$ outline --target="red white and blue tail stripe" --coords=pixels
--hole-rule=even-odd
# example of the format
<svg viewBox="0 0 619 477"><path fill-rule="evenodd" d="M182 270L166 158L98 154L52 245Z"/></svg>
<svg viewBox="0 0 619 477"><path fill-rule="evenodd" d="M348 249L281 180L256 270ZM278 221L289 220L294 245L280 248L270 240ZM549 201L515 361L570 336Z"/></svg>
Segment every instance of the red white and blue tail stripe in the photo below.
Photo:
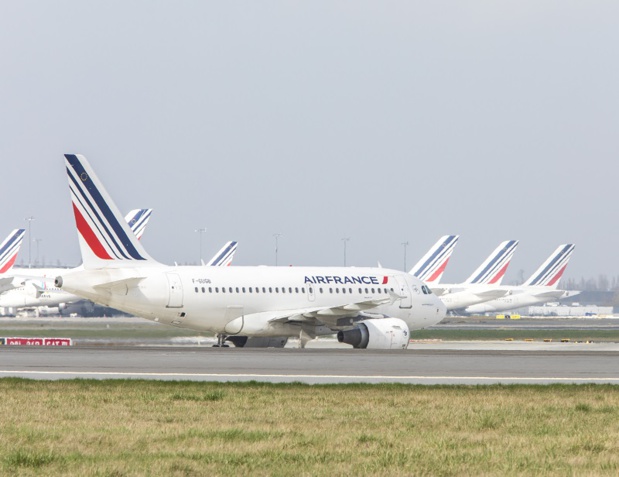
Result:
<svg viewBox="0 0 619 477"><path fill-rule="evenodd" d="M229 241L220 249L206 265L207 266L230 266L237 248L237 241Z"/></svg>
<svg viewBox="0 0 619 477"><path fill-rule="evenodd" d="M512 258L515 251L519 244L519 240L509 240L501 243L490 255L473 273L465 282L468 284L500 284Z"/></svg>
<svg viewBox="0 0 619 477"><path fill-rule="evenodd" d="M124 266L136 266L143 262L152 260L141 245L84 156L80 155L66 154L65 156L70 189L76 223L79 234L83 261L85 268L94 268Z"/></svg>
<svg viewBox="0 0 619 477"><path fill-rule="evenodd" d="M440 238L409 272L410 274L427 283L434 284L438 284L441 278L458 241L460 235L447 235Z"/></svg>
<svg viewBox="0 0 619 477"><path fill-rule="evenodd" d="M10 270L15 262L25 234L25 229L14 229L2 243L0 246L0 275Z"/></svg>
<svg viewBox="0 0 619 477"><path fill-rule="evenodd" d="M563 244L558 247L542 265L538 269L523 285L526 286L546 286L556 288L561 277L568 263L575 248L575 244Z"/></svg>
<svg viewBox="0 0 619 477"><path fill-rule="evenodd" d="M143 234L147 224L152 214L153 209L133 209L125 216L125 220L129 225L134 234L139 241Z"/></svg>

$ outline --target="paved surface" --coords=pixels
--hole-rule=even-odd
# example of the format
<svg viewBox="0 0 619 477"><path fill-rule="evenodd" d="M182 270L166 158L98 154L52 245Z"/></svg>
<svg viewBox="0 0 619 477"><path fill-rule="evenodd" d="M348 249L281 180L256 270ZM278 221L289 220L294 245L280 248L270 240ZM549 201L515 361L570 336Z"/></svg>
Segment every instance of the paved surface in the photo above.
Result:
<svg viewBox="0 0 619 477"><path fill-rule="evenodd" d="M461 343L413 343L410 350L402 351L377 351L329 348L317 349L247 349L199 347L78 347L67 348L0 347L0 377L12 376L39 379L91 378L95 379L128 378L169 380L299 382L310 383L391 382L425 384L558 383L619 383L619 346L615 344L525 343L485 342L465 342Z"/></svg>

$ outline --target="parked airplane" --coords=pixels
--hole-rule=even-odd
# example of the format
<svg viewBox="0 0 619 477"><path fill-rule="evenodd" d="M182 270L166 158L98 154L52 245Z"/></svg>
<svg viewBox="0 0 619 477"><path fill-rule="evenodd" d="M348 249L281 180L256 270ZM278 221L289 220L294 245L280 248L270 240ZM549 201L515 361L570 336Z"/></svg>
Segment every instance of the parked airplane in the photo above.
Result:
<svg viewBox="0 0 619 477"><path fill-rule="evenodd" d="M207 266L230 266L237 248L238 243L235 241L229 241L220 249L206 265Z"/></svg>
<svg viewBox="0 0 619 477"><path fill-rule="evenodd" d="M218 334L218 346L223 346L228 336L293 336L301 338L302 343L319 335L337 333L339 341L350 344L356 348L407 348L409 340L409 330L436 324L445 316L445 307L426 285L408 273L378 268L312 267L210 267L166 266L152 259L123 222L119 211L86 159L80 155L66 154L65 158L84 269L65 273L56 279L57 286L99 303L159 322Z"/></svg>
<svg viewBox="0 0 619 477"><path fill-rule="evenodd" d="M517 240L509 240L501 243L490 255L463 283L450 285L446 284L431 286L432 290L440 296L448 310L460 309L472 305L495 299L503 296L508 292L499 286L516 249L519 243Z"/></svg>
<svg viewBox="0 0 619 477"><path fill-rule="evenodd" d="M11 270L15 262L25 234L25 229L14 229L0 245L0 292L13 288L18 285L14 276L6 273Z"/></svg>
<svg viewBox="0 0 619 477"><path fill-rule="evenodd" d="M500 298L467 307L465 312L474 314L503 311L540 304L578 294L579 292L566 291L557 289L559 281L565 270L575 248L575 244L563 244L558 247L548 258L531 276L522 286L503 287L508 294Z"/></svg>
<svg viewBox="0 0 619 477"><path fill-rule="evenodd" d="M445 235L438 240L430 249L413 267L409 273L424 282L431 287L439 283L449 260L459 239L459 235Z"/></svg>

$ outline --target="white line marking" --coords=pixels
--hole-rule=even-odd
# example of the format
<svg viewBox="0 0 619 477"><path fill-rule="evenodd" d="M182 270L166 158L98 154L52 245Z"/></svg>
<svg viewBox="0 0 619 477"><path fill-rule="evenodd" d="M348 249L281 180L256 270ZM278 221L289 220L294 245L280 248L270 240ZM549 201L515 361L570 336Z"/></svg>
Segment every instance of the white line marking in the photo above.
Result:
<svg viewBox="0 0 619 477"><path fill-rule="evenodd" d="M496 377L486 376L416 376L412 375L404 376L384 375L386 376L340 375L296 374L229 374L207 373L165 373L143 372L96 372L62 371L0 370L0 374L9 375L23 374L27 375L88 376L113 376L148 377L184 377L207 378L257 378L320 379L351 379L374 380L384 379L397 380L443 380L514 381L551 381L592 382L596 381L611 382L619 382L619 377L592 377L588 378L578 377L528 377L500 376Z"/></svg>

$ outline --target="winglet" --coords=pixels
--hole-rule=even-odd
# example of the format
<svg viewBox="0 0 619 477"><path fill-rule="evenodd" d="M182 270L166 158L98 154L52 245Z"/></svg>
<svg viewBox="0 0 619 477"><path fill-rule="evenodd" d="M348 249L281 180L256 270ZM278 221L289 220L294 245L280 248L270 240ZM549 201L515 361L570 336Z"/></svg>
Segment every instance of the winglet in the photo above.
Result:
<svg viewBox="0 0 619 477"><path fill-rule="evenodd" d="M575 248L575 244L561 244L522 286L546 286L556 288L561 277L568 263Z"/></svg>
<svg viewBox="0 0 619 477"><path fill-rule="evenodd" d="M11 269L15 262L25 234L25 229L14 229L0 245L0 274L5 273Z"/></svg>
<svg viewBox="0 0 619 477"><path fill-rule="evenodd" d="M412 275L429 284L438 284L441 278L458 241L460 235L447 235L440 238L409 272Z"/></svg>
<svg viewBox="0 0 619 477"><path fill-rule="evenodd" d="M473 273L465 282L468 284L494 284L499 285L507 269L515 251L519 244L519 240L509 240L501 243L477 269Z"/></svg>
<svg viewBox="0 0 619 477"><path fill-rule="evenodd" d="M133 267L157 264L146 252L134 234L101 182L84 156L71 154L66 154L65 159L73 207L78 233L84 268L88 269L101 268Z"/></svg>

